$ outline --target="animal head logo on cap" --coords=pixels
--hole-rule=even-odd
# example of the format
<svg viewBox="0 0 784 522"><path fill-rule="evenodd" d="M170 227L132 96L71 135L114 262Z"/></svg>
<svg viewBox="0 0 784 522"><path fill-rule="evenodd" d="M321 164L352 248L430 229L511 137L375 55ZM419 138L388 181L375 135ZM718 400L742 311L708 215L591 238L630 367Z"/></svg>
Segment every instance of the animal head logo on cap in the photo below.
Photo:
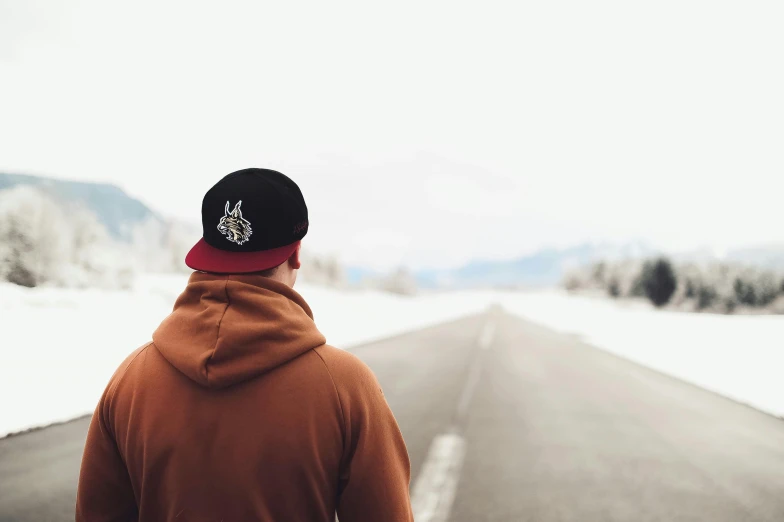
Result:
<svg viewBox="0 0 784 522"><path fill-rule="evenodd" d="M251 225L249 221L243 218L240 206L242 202L241 199L235 206L233 210L229 212L230 201L226 201L225 214L221 219L217 228L222 234L226 235L228 240L239 245L241 245L248 241L252 233Z"/></svg>

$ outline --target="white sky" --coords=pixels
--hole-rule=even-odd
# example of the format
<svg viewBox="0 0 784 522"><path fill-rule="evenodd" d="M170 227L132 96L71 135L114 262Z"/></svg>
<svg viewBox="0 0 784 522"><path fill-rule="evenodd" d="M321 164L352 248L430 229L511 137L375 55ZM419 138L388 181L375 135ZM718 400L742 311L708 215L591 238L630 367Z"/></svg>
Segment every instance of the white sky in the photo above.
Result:
<svg viewBox="0 0 784 522"><path fill-rule="evenodd" d="M224 174L249 166L278 168L300 183L311 211L310 248L339 255L344 262L385 268L404 263L416 266L454 266L473 258L511 257L544 246L595 240L641 238L668 248L722 247L784 241L781 211L784 173L784 4L775 1L575 2L266 2L56 1L0 0L0 170L116 183L163 213L197 221L202 194Z"/></svg>

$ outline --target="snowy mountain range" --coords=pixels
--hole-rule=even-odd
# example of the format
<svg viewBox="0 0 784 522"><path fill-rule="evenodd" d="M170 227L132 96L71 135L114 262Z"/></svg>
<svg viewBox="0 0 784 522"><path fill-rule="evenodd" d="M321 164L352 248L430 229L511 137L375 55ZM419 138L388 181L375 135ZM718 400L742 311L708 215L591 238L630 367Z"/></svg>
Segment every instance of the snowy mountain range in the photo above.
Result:
<svg viewBox="0 0 784 522"><path fill-rule="evenodd" d="M647 257L655 255L660 252L642 241L616 244L607 243L593 244L588 243L562 249L548 248L512 260L476 260L456 269L446 270L423 270L416 273L416 278L419 285L424 288L455 287L540 287L557 285L569 270L602 260L612 260Z"/></svg>

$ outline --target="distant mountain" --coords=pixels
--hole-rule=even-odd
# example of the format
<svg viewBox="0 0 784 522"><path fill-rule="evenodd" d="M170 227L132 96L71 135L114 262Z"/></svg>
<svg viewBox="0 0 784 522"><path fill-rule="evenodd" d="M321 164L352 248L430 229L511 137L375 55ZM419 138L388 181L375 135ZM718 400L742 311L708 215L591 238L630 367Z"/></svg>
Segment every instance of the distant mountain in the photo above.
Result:
<svg viewBox="0 0 784 522"><path fill-rule="evenodd" d="M129 240L132 231L135 226L151 219L163 221L158 215L143 203L127 194L117 186L109 184L70 181L27 175L0 173L0 190L8 189L20 185L31 185L43 190L56 198L84 206L92 211L104 225L113 237L123 240Z"/></svg>
<svg viewBox="0 0 784 522"><path fill-rule="evenodd" d="M777 244L771 244L739 249L730 250L726 256L726 260L757 266L764 268L778 270L784 270L784 242Z"/></svg>
<svg viewBox="0 0 784 522"><path fill-rule="evenodd" d="M358 285L368 280L381 277L382 273L375 270L354 266L349 266L344 269L344 273L347 283L351 285Z"/></svg>
<svg viewBox="0 0 784 522"><path fill-rule="evenodd" d="M545 249L530 255L511 260L495 261L475 261L457 269L449 270L424 270L416 273L416 279L419 286L425 288L505 287L538 287L558 285L567 271L574 268L602 260L615 260L645 257L655 255L659 251L643 243L635 242L622 244L586 244L564 249Z"/></svg>

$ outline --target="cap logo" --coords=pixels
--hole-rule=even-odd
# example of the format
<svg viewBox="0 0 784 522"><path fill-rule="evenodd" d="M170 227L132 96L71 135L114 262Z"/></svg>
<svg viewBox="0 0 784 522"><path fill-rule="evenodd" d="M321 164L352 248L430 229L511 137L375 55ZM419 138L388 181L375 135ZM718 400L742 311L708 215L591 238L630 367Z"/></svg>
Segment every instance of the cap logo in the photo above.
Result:
<svg viewBox="0 0 784 522"><path fill-rule="evenodd" d="M249 221L243 218L241 208L241 199L235 206L233 210L229 212L230 203L227 200L225 208L225 215L221 218L217 228L220 232L226 236L229 241L241 245L248 241L252 233L251 225Z"/></svg>

